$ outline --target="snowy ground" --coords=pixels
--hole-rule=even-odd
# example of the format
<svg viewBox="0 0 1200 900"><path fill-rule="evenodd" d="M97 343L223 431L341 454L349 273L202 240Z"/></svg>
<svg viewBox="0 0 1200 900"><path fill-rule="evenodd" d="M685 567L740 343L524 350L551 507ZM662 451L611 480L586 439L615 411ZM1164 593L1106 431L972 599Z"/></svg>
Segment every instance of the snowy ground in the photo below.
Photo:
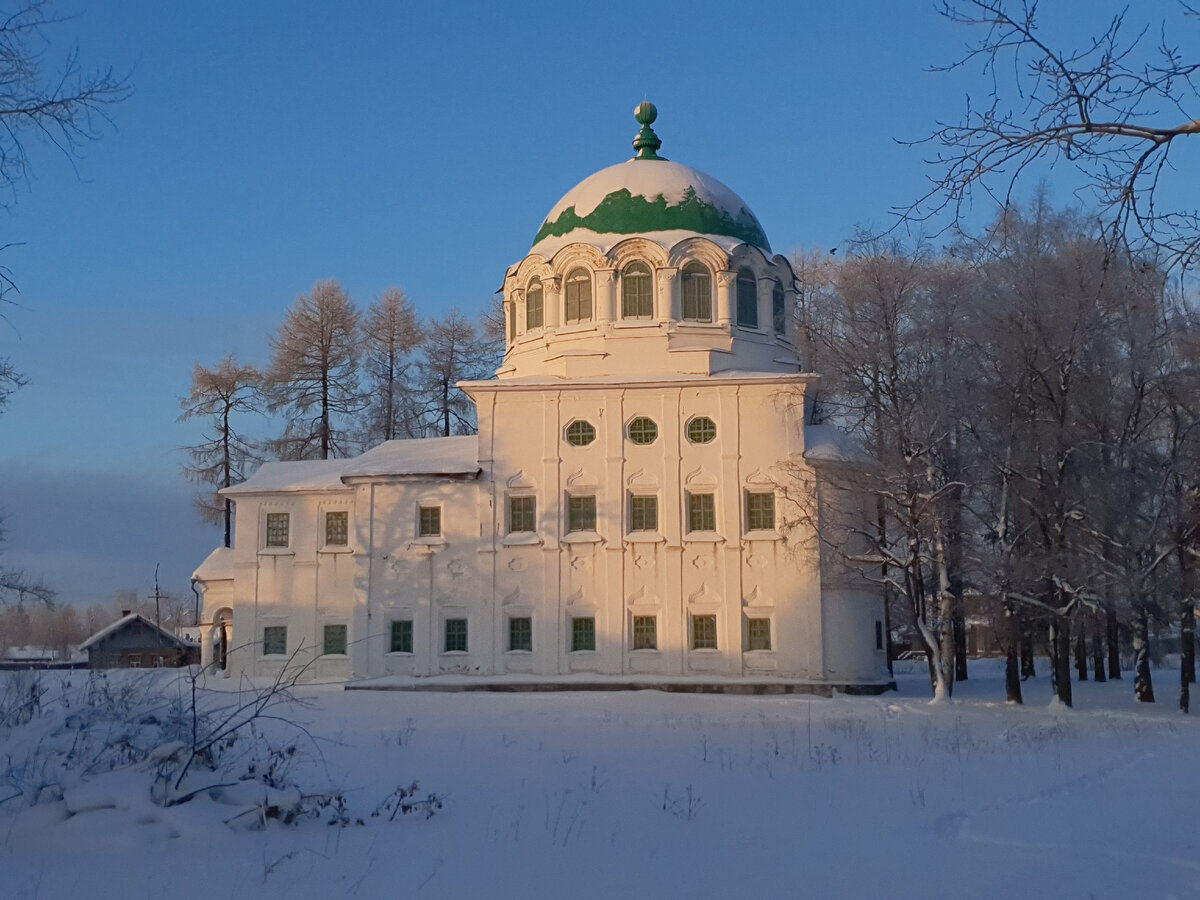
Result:
<svg viewBox="0 0 1200 900"><path fill-rule="evenodd" d="M524 694L345 692L335 685L302 688L303 706L276 710L301 724L313 741L280 720L263 720L228 753L225 773L268 763L268 748L298 747L275 774L310 791L344 791L350 826L328 825L333 809L292 826L239 814L238 803L267 792L258 782L244 782L166 809L150 801L153 761L82 779L69 771L65 800L50 791L33 807L25 796L0 803L0 898L547 897L911 897L1200 898L1200 842L1196 826L1200 721L1174 711L1174 672L1157 672L1164 702L1150 707L1133 702L1130 681L1077 685L1074 711L1050 705L1047 678L1026 684L1026 706L1006 707L998 664L982 661L952 703L930 706L920 675L900 678L901 692L878 698L692 696L657 692ZM54 709L55 681L37 720L0 731L1 801L36 747L60 746L69 711ZM443 800L434 817L370 815L396 788L416 781ZM110 685L170 679L172 673L112 673ZM105 732L109 746L141 727L134 722ZM76 690L88 673L71 673Z"/></svg>

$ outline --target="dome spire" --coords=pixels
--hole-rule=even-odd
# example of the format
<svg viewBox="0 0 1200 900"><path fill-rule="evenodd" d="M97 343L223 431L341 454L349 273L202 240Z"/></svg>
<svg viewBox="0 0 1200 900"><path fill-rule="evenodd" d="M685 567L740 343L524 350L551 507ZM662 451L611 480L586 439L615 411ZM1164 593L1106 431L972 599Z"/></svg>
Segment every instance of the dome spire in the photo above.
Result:
<svg viewBox="0 0 1200 900"><path fill-rule="evenodd" d="M657 151L661 146L662 142L650 126L657 119L657 108L646 99L635 108L635 120L643 126L633 142L633 147L637 152L636 159L648 159L657 160L662 158L657 155Z"/></svg>

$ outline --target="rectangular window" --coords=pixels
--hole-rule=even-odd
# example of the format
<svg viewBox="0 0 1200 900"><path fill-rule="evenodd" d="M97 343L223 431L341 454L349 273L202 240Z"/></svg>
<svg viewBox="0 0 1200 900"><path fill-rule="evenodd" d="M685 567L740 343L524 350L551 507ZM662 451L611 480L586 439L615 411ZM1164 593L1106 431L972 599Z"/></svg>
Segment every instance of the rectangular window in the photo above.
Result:
<svg viewBox="0 0 1200 900"><path fill-rule="evenodd" d="M467 634L468 619L445 619L445 631L444 652L467 652L468 648Z"/></svg>
<svg viewBox="0 0 1200 900"><path fill-rule="evenodd" d="M752 276L737 278L736 289L737 325L750 328L758 328L758 309L757 284Z"/></svg>
<svg viewBox="0 0 1200 900"><path fill-rule="evenodd" d="M510 303L505 305L505 309L508 326L508 340L510 344L515 340L516 332L516 310L517 308L515 303Z"/></svg>
<svg viewBox="0 0 1200 900"><path fill-rule="evenodd" d="M595 619L591 617L572 618L571 651L594 651L596 647L596 640Z"/></svg>
<svg viewBox="0 0 1200 900"><path fill-rule="evenodd" d="M287 548L289 544L289 513L268 513L266 517L266 546Z"/></svg>
<svg viewBox="0 0 1200 900"><path fill-rule="evenodd" d="M773 530L775 526L774 507L774 494L770 492L754 492L746 491L746 526L748 531Z"/></svg>
<svg viewBox="0 0 1200 900"><path fill-rule="evenodd" d="M717 649L717 631L715 615L692 615L692 649Z"/></svg>
<svg viewBox="0 0 1200 900"><path fill-rule="evenodd" d="M657 649L656 616L633 616L633 637L632 650L652 650Z"/></svg>
<svg viewBox="0 0 1200 900"><path fill-rule="evenodd" d="M536 531L536 498L532 496L510 496L508 504L508 533L532 533Z"/></svg>
<svg viewBox="0 0 1200 900"><path fill-rule="evenodd" d="M389 652L394 653L413 653L413 622L409 620L395 620L391 622Z"/></svg>
<svg viewBox="0 0 1200 900"><path fill-rule="evenodd" d="M630 531L657 531L658 527L657 514L657 496L630 495Z"/></svg>
<svg viewBox="0 0 1200 900"><path fill-rule="evenodd" d="M682 272L682 314L685 321L712 322L711 306L712 291L710 273L701 265L692 262Z"/></svg>
<svg viewBox="0 0 1200 900"><path fill-rule="evenodd" d="M786 309L785 296L784 292L780 286L776 285L773 290L772 297L772 307L773 329L775 334L780 335L785 334L786 328Z"/></svg>
<svg viewBox="0 0 1200 900"><path fill-rule="evenodd" d="M568 532L594 531L596 527L596 498L593 494L588 496L568 496Z"/></svg>
<svg viewBox="0 0 1200 900"><path fill-rule="evenodd" d="M336 625L325 625L323 629L323 655L347 655L347 627L344 623Z"/></svg>
<svg viewBox="0 0 1200 900"><path fill-rule="evenodd" d="M526 330L529 331L543 327L543 293L540 288L537 292L532 291L527 294L526 311Z"/></svg>
<svg viewBox="0 0 1200 900"><path fill-rule="evenodd" d="M325 514L325 544L332 546L346 546L348 542L348 511L332 511Z"/></svg>
<svg viewBox="0 0 1200 900"><path fill-rule="evenodd" d="M287 651L287 626L266 626L263 630L263 655L285 655Z"/></svg>
<svg viewBox="0 0 1200 900"><path fill-rule="evenodd" d="M419 510L419 520L418 537L436 537L441 535L441 506L421 506Z"/></svg>
<svg viewBox="0 0 1200 900"><path fill-rule="evenodd" d="M687 515L687 528L688 532L705 531L715 531L715 495L710 493L686 493Z"/></svg>
<svg viewBox="0 0 1200 900"><path fill-rule="evenodd" d="M771 624L769 618L749 618L747 622L747 650L753 651L762 650L771 651Z"/></svg>
<svg viewBox="0 0 1200 900"><path fill-rule="evenodd" d="M532 619L528 617L511 617L509 621L509 651L532 651Z"/></svg>
<svg viewBox="0 0 1200 900"><path fill-rule="evenodd" d="M875 646L877 650L884 650L883 629L883 625L881 621L876 620L875 625Z"/></svg>

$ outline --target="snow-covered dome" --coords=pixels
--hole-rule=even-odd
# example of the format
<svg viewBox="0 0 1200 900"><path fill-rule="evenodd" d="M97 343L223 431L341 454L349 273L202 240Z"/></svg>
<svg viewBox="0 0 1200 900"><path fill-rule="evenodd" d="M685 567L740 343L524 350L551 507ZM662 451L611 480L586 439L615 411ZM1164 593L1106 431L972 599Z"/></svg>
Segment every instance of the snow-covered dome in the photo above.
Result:
<svg viewBox="0 0 1200 900"><path fill-rule="evenodd" d="M744 243L769 253L770 247L762 227L745 202L722 182L693 168L659 157L656 152L661 143L649 126L657 115L652 103L639 105L636 116L643 127L634 143L638 156L593 174L566 193L550 211L534 239L532 251L550 257L559 248L573 242L593 243L605 249L628 235L643 235L659 239L660 244L672 245L687 236L697 234L707 236L726 249Z"/></svg>

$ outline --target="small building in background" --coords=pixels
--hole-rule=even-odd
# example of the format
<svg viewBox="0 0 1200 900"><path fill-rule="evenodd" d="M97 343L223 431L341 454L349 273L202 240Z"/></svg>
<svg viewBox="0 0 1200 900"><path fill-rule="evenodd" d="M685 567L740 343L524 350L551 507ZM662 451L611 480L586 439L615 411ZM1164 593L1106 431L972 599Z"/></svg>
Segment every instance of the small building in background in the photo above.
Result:
<svg viewBox="0 0 1200 900"><path fill-rule="evenodd" d="M89 669L120 668L150 668L179 667L200 663L200 649L198 645L181 638L157 625L138 613L126 613L119 619L94 634L82 643L79 649L87 652Z"/></svg>

